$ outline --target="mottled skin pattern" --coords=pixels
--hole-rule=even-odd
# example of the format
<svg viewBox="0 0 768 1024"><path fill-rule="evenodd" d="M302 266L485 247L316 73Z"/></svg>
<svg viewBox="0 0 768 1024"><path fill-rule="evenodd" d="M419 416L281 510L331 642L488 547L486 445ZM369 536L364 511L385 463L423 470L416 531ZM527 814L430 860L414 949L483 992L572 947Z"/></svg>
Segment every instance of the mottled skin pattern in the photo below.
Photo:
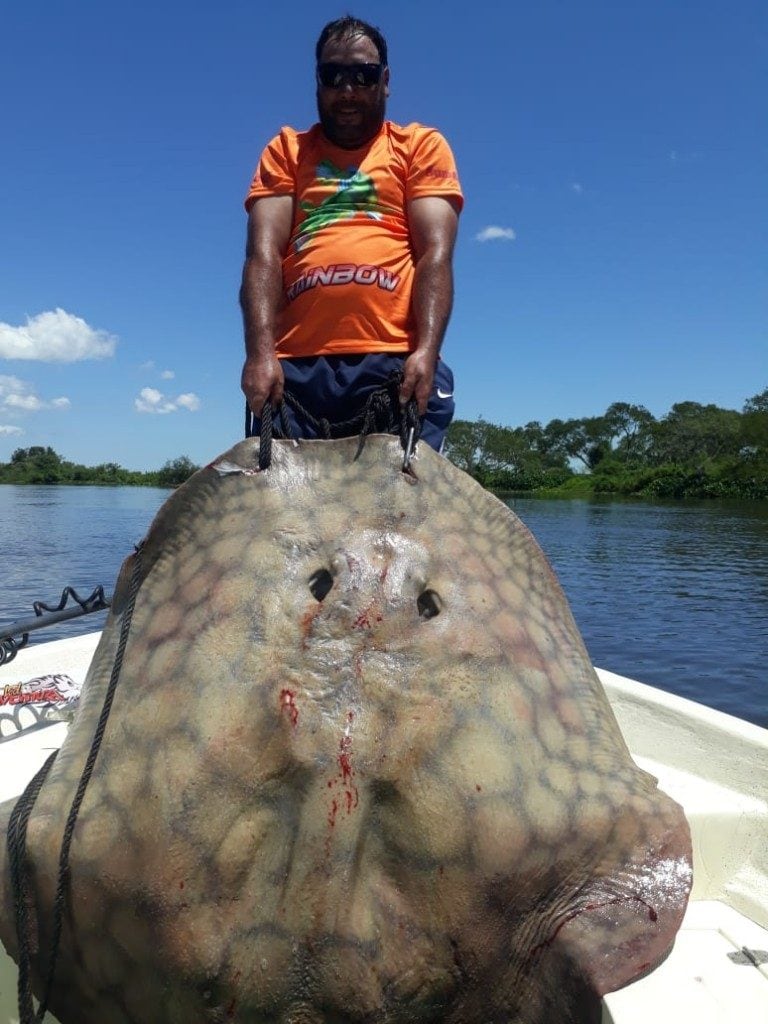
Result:
<svg viewBox="0 0 768 1024"><path fill-rule="evenodd" d="M199 1022L553 1024L599 1021L599 996L646 972L668 952L690 888L690 840L682 812L630 758L559 586L531 534L507 508L426 446L420 446L414 476L402 473L398 440L373 436L355 463L356 441L276 443L271 470L256 473L258 441L242 442L178 490L160 511L148 537L129 644L104 744L81 811L72 850L70 894L53 1008L63 1024L192 1024ZM111 617L90 670L82 706L33 814L28 835L41 946L47 948L60 837L111 672L132 562L129 558L119 579ZM11 952L16 946L6 909L0 934ZM4 907L11 906L6 865Z"/></svg>

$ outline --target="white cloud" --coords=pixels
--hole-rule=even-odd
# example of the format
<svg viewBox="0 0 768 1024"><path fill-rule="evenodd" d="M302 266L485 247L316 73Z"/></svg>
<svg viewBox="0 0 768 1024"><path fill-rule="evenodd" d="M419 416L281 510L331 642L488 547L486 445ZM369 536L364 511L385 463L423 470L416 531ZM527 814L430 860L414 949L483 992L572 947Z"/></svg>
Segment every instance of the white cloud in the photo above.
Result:
<svg viewBox="0 0 768 1024"><path fill-rule="evenodd" d="M572 182L570 186L571 189L575 194L579 195L583 194L584 190L583 185L577 182Z"/></svg>
<svg viewBox="0 0 768 1024"><path fill-rule="evenodd" d="M140 394L134 401L135 408L139 413L160 414L167 414L177 411L180 407L192 412L197 411L200 407L200 399L192 393L180 394L176 399L168 398L161 392L154 388L146 387L141 390Z"/></svg>
<svg viewBox="0 0 768 1024"><path fill-rule="evenodd" d="M515 229L492 225L484 228L476 234L475 239L480 242L484 242L492 240L516 240L516 234Z"/></svg>
<svg viewBox="0 0 768 1024"><path fill-rule="evenodd" d="M175 372L171 370L163 370L160 375L161 379L166 380L170 380L175 378Z"/></svg>
<svg viewBox="0 0 768 1024"><path fill-rule="evenodd" d="M33 360L47 362L74 362L87 359L98 359L113 356L118 339L106 332L92 328L82 319L59 308L27 319L26 326L14 326L0 321L0 358Z"/></svg>
<svg viewBox="0 0 768 1024"><path fill-rule="evenodd" d="M177 404L191 412L199 410L201 404L199 398L193 393L186 393L178 396L176 400Z"/></svg>
<svg viewBox="0 0 768 1024"><path fill-rule="evenodd" d="M29 385L20 379L14 376L4 375L0 375L0 403L10 394L22 392L29 389Z"/></svg>
<svg viewBox="0 0 768 1024"><path fill-rule="evenodd" d="M166 400L161 392L153 388L146 387L141 390L139 397L136 398L134 404L137 411L141 413L155 413L160 414L169 413L175 410L175 405L171 402Z"/></svg>
<svg viewBox="0 0 768 1024"><path fill-rule="evenodd" d="M69 399L65 397L56 398L49 402L42 399L36 394L29 383L14 376L0 375L0 414L6 413L12 416L22 413L33 413L47 408L60 409L68 409L71 404Z"/></svg>
<svg viewBox="0 0 768 1024"><path fill-rule="evenodd" d="M20 435L25 432L18 426L6 425L0 425L0 435Z"/></svg>
<svg viewBox="0 0 768 1024"><path fill-rule="evenodd" d="M16 409L28 412L32 412L39 411L43 406L43 402L35 395L31 394L11 393L6 397L4 402L6 409Z"/></svg>

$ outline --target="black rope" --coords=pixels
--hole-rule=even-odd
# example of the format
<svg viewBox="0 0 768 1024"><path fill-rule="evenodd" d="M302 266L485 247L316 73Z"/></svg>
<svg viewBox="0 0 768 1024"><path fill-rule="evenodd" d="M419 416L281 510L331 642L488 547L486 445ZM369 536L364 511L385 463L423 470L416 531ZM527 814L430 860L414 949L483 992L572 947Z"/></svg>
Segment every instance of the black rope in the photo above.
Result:
<svg viewBox="0 0 768 1024"><path fill-rule="evenodd" d="M62 931L66 889L69 879L69 856L77 819L98 755L109 717L121 670L140 580L143 541L137 547L117 649L103 704L91 745L65 825L59 856L57 884L53 907L53 922L50 955L43 997L35 1014L31 981L33 910L33 896L30 881L26 842L28 822L36 800L58 752L53 753L28 785L14 808L9 821L7 839L19 954L18 1000L19 1008L19 1024L42 1024L52 991Z"/></svg>
<svg viewBox="0 0 768 1024"><path fill-rule="evenodd" d="M260 423L261 427L260 435L259 458L259 470L266 470L271 466L272 448L273 420L271 406L268 400L263 406Z"/></svg>
<svg viewBox="0 0 768 1024"><path fill-rule="evenodd" d="M26 835L30 815L43 784L59 751L54 751L28 784L13 809L7 829L7 841L10 878L13 895L18 949L18 1004L20 1024L27 1024L35 1020L31 983L32 931L34 924L34 899L31 889L26 858Z"/></svg>
<svg viewBox="0 0 768 1024"><path fill-rule="evenodd" d="M287 439L294 440L294 434L288 415L287 404L284 401L280 403L279 408L280 423L282 436Z"/></svg>
<svg viewBox="0 0 768 1024"><path fill-rule="evenodd" d="M245 405L245 427L244 434L246 440L252 437L254 433L253 424L253 415L249 404L246 398Z"/></svg>
<svg viewBox="0 0 768 1024"><path fill-rule="evenodd" d="M397 371L380 387L371 392L361 410L347 420L332 422L325 418L313 416L290 391L285 390L283 400L278 407L280 427L275 436L293 439L286 409L287 405L302 417L325 439L329 439L359 435L359 443L354 459L359 457L364 447L366 437L372 432L398 434L408 461L421 432L421 425L416 402L412 399L403 407L399 400L399 390L403 377L402 371ZM274 425L271 405L268 401L262 409L259 460L259 470L267 469L271 464ZM255 435L254 418L246 401L246 439Z"/></svg>

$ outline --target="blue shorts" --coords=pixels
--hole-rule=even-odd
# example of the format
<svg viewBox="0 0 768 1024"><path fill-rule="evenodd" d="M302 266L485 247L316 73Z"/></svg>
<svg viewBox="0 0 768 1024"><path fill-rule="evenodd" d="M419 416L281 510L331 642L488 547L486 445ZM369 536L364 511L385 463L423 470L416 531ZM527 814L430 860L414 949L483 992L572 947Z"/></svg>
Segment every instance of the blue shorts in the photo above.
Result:
<svg viewBox="0 0 768 1024"><path fill-rule="evenodd" d="M393 374L402 370L407 354L368 353L363 355L286 358L281 360L285 381L285 387L314 419L325 419L331 424L341 423L360 415L371 393L386 384ZM432 392L422 424L421 439L439 452L455 410L453 373L443 360L438 360ZM314 438L324 436L312 422L284 401L284 408L293 436L297 438ZM280 417L277 413L274 418L275 437L282 434ZM334 431L333 436L354 436L360 431L358 426L343 435ZM260 424L257 420L253 427L254 433L259 434Z"/></svg>

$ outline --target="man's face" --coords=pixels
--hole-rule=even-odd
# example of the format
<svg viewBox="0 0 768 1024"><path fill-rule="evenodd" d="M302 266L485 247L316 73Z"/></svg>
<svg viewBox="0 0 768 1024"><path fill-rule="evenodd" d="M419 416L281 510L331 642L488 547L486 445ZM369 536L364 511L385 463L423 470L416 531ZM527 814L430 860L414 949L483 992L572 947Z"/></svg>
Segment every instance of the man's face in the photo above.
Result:
<svg viewBox="0 0 768 1024"><path fill-rule="evenodd" d="M389 77L389 70L384 68L379 83L369 86L352 84L346 79L338 88L327 87L318 82L317 91L318 112L323 131L329 141L342 148L355 149L365 144L377 134L384 120ZM376 45L366 36L360 35L338 39L329 39L324 46L321 55L321 63L331 63L343 65L366 64L380 64L380 59Z"/></svg>

